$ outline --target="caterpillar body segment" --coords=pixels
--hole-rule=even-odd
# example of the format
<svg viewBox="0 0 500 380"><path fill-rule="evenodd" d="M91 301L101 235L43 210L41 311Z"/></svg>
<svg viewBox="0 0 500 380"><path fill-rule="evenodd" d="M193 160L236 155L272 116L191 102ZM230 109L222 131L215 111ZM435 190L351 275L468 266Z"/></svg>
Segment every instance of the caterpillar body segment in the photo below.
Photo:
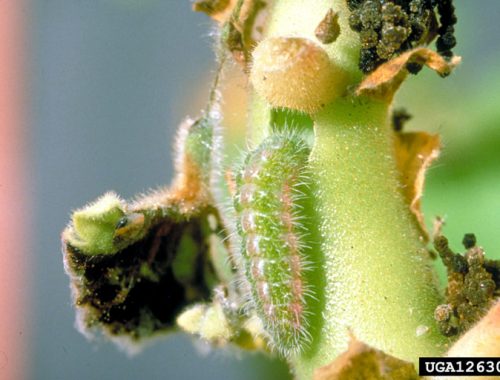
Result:
<svg viewBox="0 0 500 380"><path fill-rule="evenodd" d="M284 356L289 356L300 352L309 341L308 316L309 310L308 303L312 297L312 290L307 278L311 263L306 256L308 245L308 229L304 223L307 218L307 213L304 204L310 194L310 175L308 167L309 147L299 134L284 131L272 135L265 140L254 150L250 152L236 178L236 191L234 202L237 219L237 230L241 240L241 258L244 276L250 287L249 302L261 319L270 341L270 345Z"/></svg>

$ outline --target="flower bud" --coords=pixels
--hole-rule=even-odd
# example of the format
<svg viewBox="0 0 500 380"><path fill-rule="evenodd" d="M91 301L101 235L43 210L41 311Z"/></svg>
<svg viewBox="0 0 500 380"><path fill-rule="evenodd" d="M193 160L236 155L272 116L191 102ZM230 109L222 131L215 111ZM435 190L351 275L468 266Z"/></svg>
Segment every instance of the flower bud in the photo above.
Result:
<svg viewBox="0 0 500 380"><path fill-rule="evenodd" d="M253 53L253 61L250 79L257 93L262 96L274 107L285 107L310 113L315 112L330 102L342 92L343 88L342 83L345 77L344 72L332 62L324 49L312 41L304 38L288 37L273 37L262 41L255 49Z"/></svg>

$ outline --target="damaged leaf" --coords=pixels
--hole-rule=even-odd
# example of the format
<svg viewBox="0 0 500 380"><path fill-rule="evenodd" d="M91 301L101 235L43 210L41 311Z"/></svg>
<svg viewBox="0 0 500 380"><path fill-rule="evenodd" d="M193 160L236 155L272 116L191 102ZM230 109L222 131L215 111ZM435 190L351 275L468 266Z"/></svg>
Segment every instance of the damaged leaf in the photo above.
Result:
<svg viewBox="0 0 500 380"><path fill-rule="evenodd" d="M175 191L161 190L142 198L131 204L116 199L116 195L109 193L94 203L74 213L71 223L63 232L63 248L65 268L71 280L72 295L77 311L77 324L83 334L92 335L95 330L100 330L115 341L133 343L126 348L134 350L134 343L159 333L167 332L174 329L176 316L189 304L209 300L214 287L228 278L226 269L223 274L213 259L214 241L220 243L224 236L224 230L217 210L209 204L200 201L205 197L193 197L178 185ZM218 261L227 262L227 246L219 243L218 248ZM191 196L183 199L178 196L187 194Z"/></svg>
<svg viewBox="0 0 500 380"><path fill-rule="evenodd" d="M451 72L461 61L461 57L455 56L449 61L437 53L427 48L420 47L404 53L381 65L371 73L367 75L358 87L356 91L356 95L367 95L381 100L390 101L397 90L408 74L407 65L411 64L424 65L437 72L440 76L444 77L448 76Z"/></svg>
<svg viewBox="0 0 500 380"><path fill-rule="evenodd" d="M222 24L227 21L236 5L238 0L200 0L193 3L192 8L195 12L202 12L206 14L216 21Z"/></svg>
<svg viewBox="0 0 500 380"><path fill-rule="evenodd" d="M71 225L63 235L63 244L65 268L71 279L72 294L77 311L77 325L83 333L91 335L96 328L100 328L105 335L116 340L135 343L142 339L150 337L159 332L165 332L174 328L176 316L186 305L208 299L214 286L220 281L207 253L210 235L214 233L209 224L209 218L214 216L207 209L197 215L182 219L177 216L170 217L166 216L149 227L142 238L115 253L89 254L76 248L65 235L71 233Z"/></svg>
<svg viewBox="0 0 500 380"><path fill-rule="evenodd" d="M340 26L338 22L338 13L335 12L330 8L322 20L318 25L315 30L315 35L318 40L324 44L328 44L332 43L337 39L340 34Z"/></svg>
<svg viewBox="0 0 500 380"><path fill-rule="evenodd" d="M352 337L347 350L329 364L316 370L314 374L314 380L416 380L419 378L413 364L391 356L364 343Z"/></svg>
<svg viewBox="0 0 500 380"><path fill-rule="evenodd" d="M403 193L412 213L415 217L423 237L427 241L429 237L426 230L424 218L421 209L421 199L423 192L426 171L433 161L439 156L440 148L440 139L438 135L432 135L425 132L397 132L394 139L396 156L396 161L401 180Z"/></svg>
<svg viewBox="0 0 500 380"><path fill-rule="evenodd" d="M108 193L93 203L74 212L70 223L62 235L65 268L70 277L73 297L77 310L77 322L82 333L90 335L98 328L107 336L116 341L134 343L157 334L175 329L177 315L190 304L209 301L215 286L231 281L232 269L228 267L228 244L225 240L225 230L211 192L211 185L217 172L218 159L215 154L217 146L217 115L214 95L205 114L197 120L187 120L181 126L178 133L175 166L176 173L172 186L141 197L131 204L121 200L115 193Z"/></svg>
<svg viewBox="0 0 500 380"><path fill-rule="evenodd" d="M223 44L231 53L236 62L240 64L244 70L248 69L253 48L262 37L265 14L262 10L266 7L266 2L259 0L202 0L193 3L193 10L203 12L207 14L221 25L221 39Z"/></svg>

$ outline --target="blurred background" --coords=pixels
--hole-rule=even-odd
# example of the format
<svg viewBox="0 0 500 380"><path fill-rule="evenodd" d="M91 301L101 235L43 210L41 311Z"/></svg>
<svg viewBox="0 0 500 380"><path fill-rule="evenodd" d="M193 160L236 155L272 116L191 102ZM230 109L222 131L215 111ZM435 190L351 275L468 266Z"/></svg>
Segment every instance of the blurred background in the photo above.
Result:
<svg viewBox="0 0 500 380"><path fill-rule="evenodd" d="M203 106L213 65L211 23L205 15L193 13L189 0L4 0L0 5L0 211L0 335L0 379L228 379L287 378L285 366L258 355L238 354L221 350L202 353L186 335L178 334L158 343L131 359L110 343L90 343L76 331L67 278L63 270L60 248L60 233L69 219L70 212L112 188L126 198L169 182L172 174L171 139L178 124L187 114L195 117ZM444 146L442 156L429 172L423 206L429 226L435 215L445 216L447 223L444 231L455 250L460 250L464 232L474 232L490 257L500 258L500 89L500 2L496 0L455 0L459 17L457 54L463 56L463 63L450 78L444 80L428 70L409 80L397 96L397 106L405 106L414 117L407 125L408 130L422 129L442 134ZM227 124L239 117L233 113L227 117ZM243 85L236 85L235 91L242 93Z"/></svg>

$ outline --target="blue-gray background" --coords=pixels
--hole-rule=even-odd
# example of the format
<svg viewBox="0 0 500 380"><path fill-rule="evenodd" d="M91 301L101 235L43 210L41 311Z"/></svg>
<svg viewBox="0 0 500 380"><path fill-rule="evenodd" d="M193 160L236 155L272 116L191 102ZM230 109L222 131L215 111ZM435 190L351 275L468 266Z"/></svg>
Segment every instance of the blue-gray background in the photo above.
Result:
<svg viewBox="0 0 500 380"><path fill-rule="evenodd" d="M231 353L218 352L204 357L197 352L186 336L175 336L146 349L140 356L130 359L111 344L91 344L73 328L74 311L71 305L68 281L62 266L59 236L68 219L71 210L92 200L105 191L114 189L126 198L143 191L169 182L171 175L171 138L195 90L197 82L204 81L213 66L210 32L211 24L206 16L192 12L189 1L175 0L129 2L117 0L36 0L32 17L32 118L33 176L32 180L36 211L35 269L32 322L33 329L31 375L33 379L61 380L78 379L255 379L272 364L253 355L238 361ZM258 361L257 371L247 369ZM195 117L199 109L191 109L191 114Z"/></svg>
<svg viewBox="0 0 500 380"><path fill-rule="evenodd" d="M285 378L284 369L259 356L243 355L238 359L234 354L218 351L205 356L199 354L188 338L178 335L154 345L131 360L109 343L89 344L73 327L74 311L71 305L67 276L63 273L59 236L69 217L69 212L113 188L126 198L140 192L169 182L171 173L171 138L178 123L187 111L196 116L198 106L189 107L190 99L197 96L195 87L207 78L206 73L213 69L209 20L205 16L191 12L189 0L32 0L30 24L31 168L31 188L35 206L31 321L33 336L29 358L30 378L35 379L244 379ZM464 62L453 78L443 81L427 71L409 82L398 98L399 103L407 105L416 116L408 127L442 132L448 151L438 167L432 170L424 205L428 218L437 213L449 216L448 232L458 245L461 232L478 231L481 243L492 251L500 246L499 162L500 80L499 50L500 22L500 2L496 0L457 1L460 16L458 53L464 56Z"/></svg>

